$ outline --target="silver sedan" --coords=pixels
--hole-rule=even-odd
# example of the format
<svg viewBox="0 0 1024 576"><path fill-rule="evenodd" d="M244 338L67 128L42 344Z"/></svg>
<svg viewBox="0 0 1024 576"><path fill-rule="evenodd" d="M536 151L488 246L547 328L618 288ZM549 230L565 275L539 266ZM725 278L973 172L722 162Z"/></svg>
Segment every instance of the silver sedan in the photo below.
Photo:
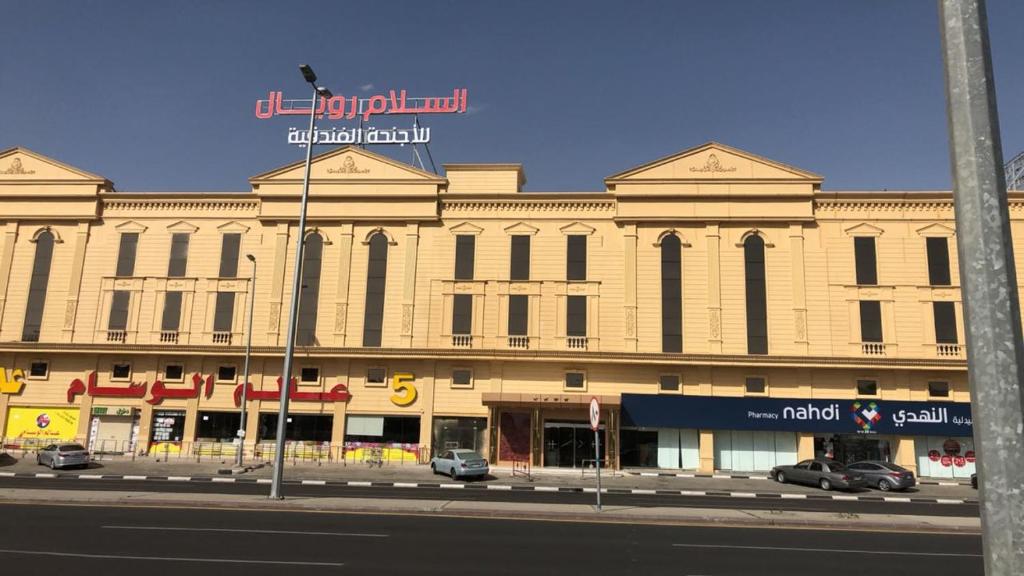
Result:
<svg viewBox="0 0 1024 576"><path fill-rule="evenodd" d="M48 465L51 469L55 469L76 466L87 467L90 461L90 454L87 449L79 444L69 443L64 444L52 444L40 449L37 453L37 465Z"/></svg>
<svg viewBox="0 0 1024 576"><path fill-rule="evenodd" d="M456 449L454 450L446 450L440 453L431 460L430 467L434 473L448 474L452 478L476 476L482 477L488 474L489 468L486 460L475 451L466 449Z"/></svg>

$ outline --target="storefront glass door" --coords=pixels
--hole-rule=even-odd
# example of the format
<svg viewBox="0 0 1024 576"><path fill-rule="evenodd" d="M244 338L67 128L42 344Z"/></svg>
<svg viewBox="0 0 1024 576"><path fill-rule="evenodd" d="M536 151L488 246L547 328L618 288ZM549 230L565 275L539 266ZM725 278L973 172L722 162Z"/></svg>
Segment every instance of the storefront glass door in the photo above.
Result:
<svg viewBox="0 0 1024 576"><path fill-rule="evenodd" d="M594 466L595 453L594 434L587 423L563 422L546 422L544 426L544 465L550 467L578 468ZM605 431L601 428L598 432L601 444L602 458L604 453Z"/></svg>

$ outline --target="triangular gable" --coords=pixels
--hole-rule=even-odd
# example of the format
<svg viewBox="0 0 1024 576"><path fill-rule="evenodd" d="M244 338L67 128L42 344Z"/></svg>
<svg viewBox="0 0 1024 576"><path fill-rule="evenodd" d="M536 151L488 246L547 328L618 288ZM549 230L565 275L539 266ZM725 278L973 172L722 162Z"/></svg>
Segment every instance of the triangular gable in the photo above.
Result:
<svg viewBox="0 0 1024 576"><path fill-rule="evenodd" d="M190 234L195 233L198 229L198 227L188 222L184 221L179 221L175 223L167 226L167 230L172 233L186 233Z"/></svg>
<svg viewBox="0 0 1024 576"><path fill-rule="evenodd" d="M484 229L469 222L463 222L459 224L451 227L448 229L452 234L459 235L479 235Z"/></svg>
<svg viewBox="0 0 1024 576"><path fill-rule="evenodd" d="M148 230L146 226L138 222L132 220L128 220L113 227L120 233L142 233Z"/></svg>
<svg viewBox="0 0 1024 576"><path fill-rule="evenodd" d="M596 229L580 222L574 222L560 228L560 231L565 235L591 235Z"/></svg>
<svg viewBox="0 0 1024 576"><path fill-rule="evenodd" d="M508 235L535 235L539 229L523 222L518 222L503 229Z"/></svg>
<svg viewBox="0 0 1024 576"><path fill-rule="evenodd" d="M50 181L70 181L76 183L87 183L111 186L106 178L65 164L22 147L15 147L0 151L0 181L19 181L23 182Z"/></svg>
<svg viewBox="0 0 1024 576"><path fill-rule="evenodd" d="M363 181L407 181L445 183L444 179L438 176L384 156L353 146L345 146L314 157L311 162L310 180ZM304 179L305 164L304 160L249 178L252 184L267 183L300 182Z"/></svg>
<svg viewBox="0 0 1024 576"><path fill-rule="evenodd" d="M728 180L798 181L808 183L820 183L823 179L819 175L761 157L754 154L714 142L709 142L700 146L685 150L605 178L606 184L652 182Z"/></svg>
<svg viewBox="0 0 1024 576"><path fill-rule="evenodd" d="M883 229L868 223L862 223L849 227L843 231L849 236L873 236L875 237L880 236L884 233Z"/></svg>
<svg viewBox="0 0 1024 576"><path fill-rule="evenodd" d="M934 223L918 229L916 231L920 236L929 237L950 237L955 236L955 229L949 226L939 223Z"/></svg>

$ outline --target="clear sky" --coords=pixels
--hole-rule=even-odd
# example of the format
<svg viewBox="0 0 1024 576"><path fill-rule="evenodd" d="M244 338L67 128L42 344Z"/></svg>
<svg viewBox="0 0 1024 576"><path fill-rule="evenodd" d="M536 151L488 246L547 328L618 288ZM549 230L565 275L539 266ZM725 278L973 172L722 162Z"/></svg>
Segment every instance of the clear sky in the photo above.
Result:
<svg viewBox="0 0 1024 576"><path fill-rule="evenodd" d="M470 114L429 118L436 163L522 162L532 191L602 190L605 176L712 139L824 175L826 189L949 189L950 176L937 3L931 0L617 1L276 1L115 2L35 0L4 3L0 28L0 149L20 145L111 179L121 191L246 191L249 177L303 158L304 151L286 143L287 128L304 124L288 118L257 120L253 103L277 88L288 97L309 97L296 65L309 62L333 93L369 95L391 88L408 89L411 95L442 96L456 87L468 87ZM1004 153L1008 159L1024 148L1024 0L990 0L988 7ZM410 149L375 147L379 151L409 162Z"/></svg>

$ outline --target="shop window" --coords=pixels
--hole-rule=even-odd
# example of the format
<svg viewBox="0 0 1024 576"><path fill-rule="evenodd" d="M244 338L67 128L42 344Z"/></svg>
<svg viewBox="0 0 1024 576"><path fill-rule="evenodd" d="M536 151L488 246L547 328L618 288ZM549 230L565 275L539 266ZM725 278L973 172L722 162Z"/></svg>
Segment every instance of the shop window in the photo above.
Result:
<svg viewBox="0 0 1024 576"><path fill-rule="evenodd" d="M661 240L661 286L662 324L662 346L663 352L672 353L682 352L682 323L681 246L679 238L673 234L668 234Z"/></svg>
<svg viewBox="0 0 1024 576"><path fill-rule="evenodd" d="M432 444L432 450L435 455L439 452L446 450L461 449L470 449L482 454L485 444L485 434L487 427L487 418L447 417L433 417Z"/></svg>
<svg viewBox="0 0 1024 576"><path fill-rule="evenodd" d="M943 344L958 344L958 339L955 306L954 302L933 302L934 322L936 338L936 343Z"/></svg>
<svg viewBox="0 0 1024 576"><path fill-rule="evenodd" d="M859 285L877 285L877 268L876 245L874 237L854 237L855 248L856 282Z"/></svg>
<svg viewBox="0 0 1024 576"><path fill-rule="evenodd" d="M300 383L305 384L320 384L320 372L318 367L303 367L300 371Z"/></svg>
<svg viewBox="0 0 1024 576"><path fill-rule="evenodd" d="M172 238L171 251L169 261L167 276L172 278L177 277L184 277L186 273L187 263L187 257L190 238L190 234L186 233L173 233Z"/></svg>
<svg viewBox="0 0 1024 576"><path fill-rule="evenodd" d="M377 416L351 415L346 418L345 442L363 442L377 444L388 444L392 443L409 444L418 444L420 440L420 416Z"/></svg>
<svg viewBox="0 0 1024 576"><path fill-rule="evenodd" d="M569 235L567 238L567 268L566 279L569 281L581 281L586 280L587 256L587 236L583 235Z"/></svg>
<svg viewBox="0 0 1024 576"><path fill-rule="evenodd" d="M856 381L857 387L857 396L877 396L879 392L878 389L878 383L876 380L866 379L859 379Z"/></svg>
<svg viewBox="0 0 1024 576"><path fill-rule="evenodd" d="M386 368L380 367L369 367L367 370L366 385L372 387L386 387L387 372Z"/></svg>
<svg viewBox="0 0 1024 576"><path fill-rule="evenodd" d="M763 395L767 393L767 387L766 378L757 376L745 377L745 393L749 395Z"/></svg>
<svg viewBox="0 0 1024 576"><path fill-rule="evenodd" d="M49 365L47 361L41 360L35 360L30 363L28 378L33 379L46 379L48 376Z"/></svg>
<svg viewBox="0 0 1024 576"><path fill-rule="evenodd" d="M928 264L929 284L933 286L947 286L951 285L951 280L949 250L948 239L944 237L928 237L926 241Z"/></svg>
<svg viewBox="0 0 1024 576"><path fill-rule="evenodd" d="M235 278L237 275L241 238L241 233L225 233L222 238L222 246L220 263L218 276L221 278Z"/></svg>
<svg viewBox="0 0 1024 576"><path fill-rule="evenodd" d="M380 347L382 340L382 328L384 312L388 250L388 239L382 232L376 232L369 241L369 259L367 272L366 297L364 316L363 347Z"/></svg>
<svg viewBox="0 0 1024 576"><path fill-rule="evenodd" d="M36 239L35 255L29 287L29 293L21 340L27 342L39 342L45 301L50 273L54 241L54 235L48 230L38 235Z"/></svg>
<svg viewBox="0 0 1024 576"><path fill-rule="evenodd" d="M315 232L306 236L301 274L302 276L296 338L296 344L302 346L313 346L318 344L315 333L317 317L323 246L323 239L321 235Z"/></svg>
<svg viewBox="0 0 1024 576"><path fill-rule="evenodd" d="M231 365L226 365L224 366L219 366L217 370L217 382L235 382L237 373L236 367Z"/></svg>
<svg viewBox="0 0 1024 576"><path fill-rule="evenodd" d="M950 387L948 382L940 381L930 381L928 384L928 391L929 397L938 398L948 398L950 395Z"/></svg>
<svg viewBox="0 0 1024 576"><path fill-rule="evenodd" d="M680 388L681 380L678 375L661 375L659 378L659 390L662 392L678 392Z"/></svg>
<svg viewBox="0 0 1024 576"><path fill-rule="evenodd" d="M196 440L211 442L232 442L237 436L241 421L239 412L199 412L196 430Z"/></svg>
<svg viewBox="0 0 1024 576"><path fill-rule="evenodd" d="M126 362L122 362L120 363L113 363L111 371L111 379L121 381L130 380L131 376L131 364Z"/></svg>
<svg viewBox="0 0 1024 576"><path fill-rule="evenodd" d="M568 390L586 390L586 378L584 372L576 371L565 372L564 384L564 388Z"/></svg>
<svg viewBox="0 0 1024 576"><path fill-rule="evenodd" d="M474 277L475 253L475 235L466 235L456 235L455 273L454 280L472 280Z"/></svg>
<svg viewBox="0 0 1024 576"><path fill-rule="evenodd" d="M530 278L530 263L531 237L526 235L515 235L511 237L510 281L528 281Z"/></svg>
<svg viewBox="0 0 1024 576"><path fill-rule="evenodd" d="M765 244L763 239L755 234L751 234L744 242L746 305L747 334L748 354L768 354L767 330L766 286L765 265Z"/></svg>
<svg viewBox="0 0 1024 576"><path fill-rule="evenodd" d="M184 378L184 366L181 364L167 364L164 368L164 380L170 382L181 382Z"/></svg>
<svg viewBox="0 0 1024 576"><path fill-rule="evenodd" d="M461 368L457 368L452 370L452 388L472 388L473 384L473 377L471 369Z"/></svg>
<svg viewBox="0 0 1024 576"><path fill-rule="evenodd" d="M181 442L183 435L186 415L184 411L157 410L153 412L150 441L156 443L163 442Z"/></svg>
<svg viewBox="0 0 1024 576"><path fill-rule="evenodd" d="M861 342L873 342L878 343L883 341L880 301L859 301L860 314L861 334Z"/></svg>
<svg viewBox="0 0 1024 576"><path fill-rule="evenodd" d="M314 415L292 414L287 417L285 425L285 441L298 441L322 443L331 441L333 425L333 415ZM257 435L258 441L272 441L276 439L278 419L278 413L263 413L259 415Z"/></svg>

